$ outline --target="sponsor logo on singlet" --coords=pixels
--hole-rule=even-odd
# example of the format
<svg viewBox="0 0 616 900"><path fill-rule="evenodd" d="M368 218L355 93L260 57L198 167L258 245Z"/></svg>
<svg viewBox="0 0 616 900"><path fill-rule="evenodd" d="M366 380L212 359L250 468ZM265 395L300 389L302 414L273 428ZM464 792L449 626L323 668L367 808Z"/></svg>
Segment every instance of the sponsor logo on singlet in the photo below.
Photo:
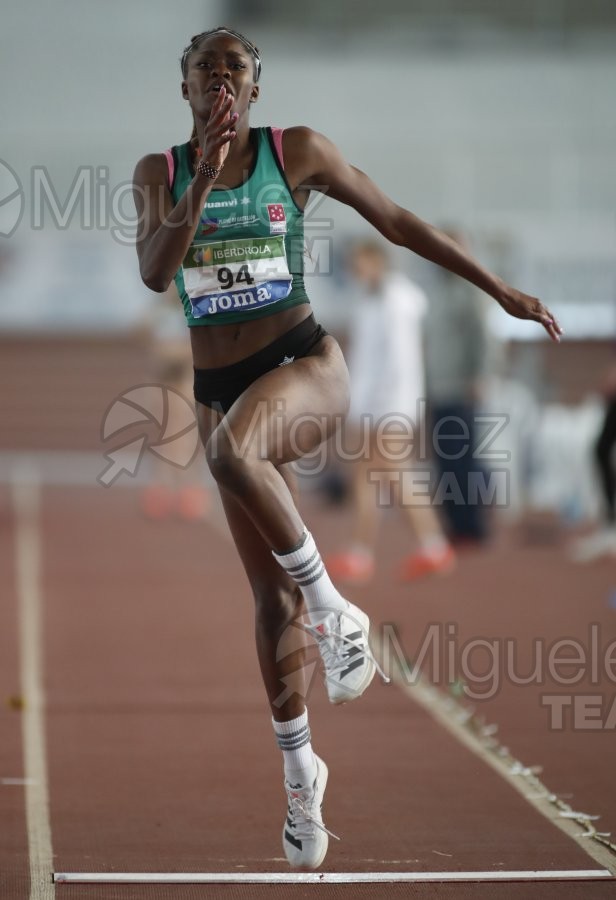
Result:
<svg viewBox="0 0 616 900"><path fill-rule="evenodd" d="M233 198L229 200L217 201L207 201L206 208L217 208L215 209L233 207L238 206L238 202L237 198Z"/></svg>
<svg viewBox="0 0 616 900"><path fill-rule="evenodd" d="M266 306L281 299L280 294L271 283L240 292L236 292L232 294L225 294L204 298L210 304L204 309L202 304L197 304L197 310L203 314L214 314L218 312L228 312L240 309L246 309L256 306Z"/></svg>
<svg viewBox="0 0 616 900"><path fill-rule="evenodd" d="M214 233L218 229L219 225L219 220L214 218L210 218L205 215L203 215L200 220L200 228L199 232L201 237Z"/></svg>
<svg viewBox="0 0 616 900"><path fill-rule="evenodd" d="M277 203L273 204L267 204L267 208L270 230L270 234L285 234L287 230L286 216L284 206L282 203Z"/></svg>

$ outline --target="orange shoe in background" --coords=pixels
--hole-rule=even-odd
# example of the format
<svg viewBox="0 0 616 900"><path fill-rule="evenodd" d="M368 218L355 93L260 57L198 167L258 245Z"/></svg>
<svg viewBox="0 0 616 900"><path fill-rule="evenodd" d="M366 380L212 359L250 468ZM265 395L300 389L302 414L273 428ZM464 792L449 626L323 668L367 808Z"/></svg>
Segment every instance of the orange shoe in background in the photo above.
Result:
<svg viewBox="0 0 616 900"><path fill-rule="evenodd" d="M357 584L365 583L373 577L375 569L374 559L372 553L350 550L332 555L324 559L326 569L331 579L335 581Z"/></svg>
<svg viewBox="0 0 616 900"><path fill-rule="evenodd" d="M456 553L449 544L441 548L430 551L423 550L410 555L403 560L398 570L398 579L404 581L411 581L429 575L440 575L448 573L456 566Z"/></svg>
<svg viewBox="0 0 616 900"><path fill-rule="evenodd" d="M195 485L194 486L182 488L179 492L177 501L179 515L186 520L196 521L205 519L209 511L210 503L210 497L207 489L201 486Z"/></svg>

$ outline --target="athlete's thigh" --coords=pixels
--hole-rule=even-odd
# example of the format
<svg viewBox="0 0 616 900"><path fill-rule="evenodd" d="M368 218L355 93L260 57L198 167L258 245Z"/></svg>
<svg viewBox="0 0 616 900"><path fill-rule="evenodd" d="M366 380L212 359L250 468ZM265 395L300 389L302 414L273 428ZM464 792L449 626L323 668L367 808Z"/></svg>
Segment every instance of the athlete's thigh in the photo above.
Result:
<svg viewBox="0 0 616 900"><path fill-rule="evenodd" d="M237 549L253 591L256 594L279 587L294 591L295 584L273 557L271 550L250 518L236 499L222 487L219 487L220 496L233 541ZM205 448L213 432L224 418L222 414L196 401L196 412L201 442ZM291 492L294 501L297 502L297 484L295 475L290 465L283 465L279 470Z"/></svg>
<svg viewBox="0 0 616 900"><path fill-rule="evenodd" d="M296 589L295 583L274 558L271 549L237 499L222 487L219 487L220 495L233 540L236 546L254 594L260 594L278 588L284 588L293 593ZM279 470L291 492L295 503L297 500L297 487L295 475L290 466L279 466Z"/></svg>
<svg viewBox="0 0 616 900"><path fill-rule="evenodd" d="M224 427L227 436L232 435L235 446L281 465L298 459L321 444L342 424L349 406L349 381L347 368L337 342L330 336L325 336L311 355L296 360L291 364L269 371L255 381L235 402L225 418Z"/></svg>
<svg viewBox="0 0 616 900"><path fill-rule="evenodd" d="M212 434L219 425L223 418L223 413L195 400L195 405L196 417L200 439L203 447L205 448Z"/></svg>

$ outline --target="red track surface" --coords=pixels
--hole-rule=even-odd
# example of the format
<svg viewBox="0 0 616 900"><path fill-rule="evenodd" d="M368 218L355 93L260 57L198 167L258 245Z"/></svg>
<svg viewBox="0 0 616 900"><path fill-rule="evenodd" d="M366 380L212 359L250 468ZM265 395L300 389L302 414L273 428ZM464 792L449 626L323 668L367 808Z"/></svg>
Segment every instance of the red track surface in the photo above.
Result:
<svg viewBox="0 0 616 900"><path fill-rule="evenodd" d="M179 522L150 523L140 518L133 490L47 487L43 492L42 516L45 681L51 827L56 871L199 872L288 871L279 842L285 806L281 762L274 740L254 650L249 589L231 544L217 527ZM343 840L331 843L323 871L477 871L603 868L577 844L550 822L398 688L375 683L364 699L343 708L331 708L317 679L309 699L313 744L331 768L324 820ZM384 531L377 579L370 587L348 592L369 611L375 623L397 622L402 642L413 653L428 622L456 622L461 636L516 636L522 649L532 635L585 637L588 621L600 622L604 644L616 637L616 612L606 604L607 593L616 583L616 569L577 569L562 563L561 549L521 547L502 540L492 552L464 559L452 577L411 587L394 585L389 569L405 549L403 534L389 518ZM601 814L601 830L616 829L614 778L614 731L550 731L539 694L551 688L505 686L480 710L500 725L502 738L518 759L543 765L543 781L585 812ZM616 896L615 883L281 886L56 886L56 897L65 898L314 897L600 898ZM0 863L3 900L28 898L28 852L22 787L0 785L3 829ZM6 601L0 606L0 674L5 698L19 693L16 591L14 581L14 526L4 491L0 557ZM0 778L23 774L20 713L4 704L1 713ZM307 520L325 553L344 535L347 518L307 506ZM576 685L575 692L614 694L614 685L604 682L599 686Z"/></svg>

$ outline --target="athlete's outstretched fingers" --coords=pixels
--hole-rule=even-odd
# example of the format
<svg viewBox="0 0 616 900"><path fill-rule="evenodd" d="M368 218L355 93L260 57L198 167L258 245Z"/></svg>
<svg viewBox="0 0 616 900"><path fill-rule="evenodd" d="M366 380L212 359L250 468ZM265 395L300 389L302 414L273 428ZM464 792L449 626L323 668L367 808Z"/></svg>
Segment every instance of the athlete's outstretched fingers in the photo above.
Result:
<svg viewBox="0 0 616 900"><path fill-rule="evenodd" d="M559 341L563 333L562 328L553 315L546 309L543 316L542 323L551 338L556 341Z"/></svg>
<svg viewBox="0 0 616 900"><path fill-rule="evenodd" d="M555 317L546 307L537 300L535 312L533 318L543 326L552 340L559 341L562 334L562 329Z"/></svg>
<svg viewBox="0 0 616 900"><path fill-rule="evenodd" d="M559 341L563 331L553 314L540 302L538 298L527 295L513 288L508 287L504 296L499 299L500 305L511 315L517 318L533 320L543 325L551 339Z"/></svg>
<svg viewBox="0 0 616 900"><path fill-rule="evenodd" d="M531 312L530 317L544 326L552 338L556 339L562 330L551 312L536 298L531 298L531 305L530 303Z"/></svg>

